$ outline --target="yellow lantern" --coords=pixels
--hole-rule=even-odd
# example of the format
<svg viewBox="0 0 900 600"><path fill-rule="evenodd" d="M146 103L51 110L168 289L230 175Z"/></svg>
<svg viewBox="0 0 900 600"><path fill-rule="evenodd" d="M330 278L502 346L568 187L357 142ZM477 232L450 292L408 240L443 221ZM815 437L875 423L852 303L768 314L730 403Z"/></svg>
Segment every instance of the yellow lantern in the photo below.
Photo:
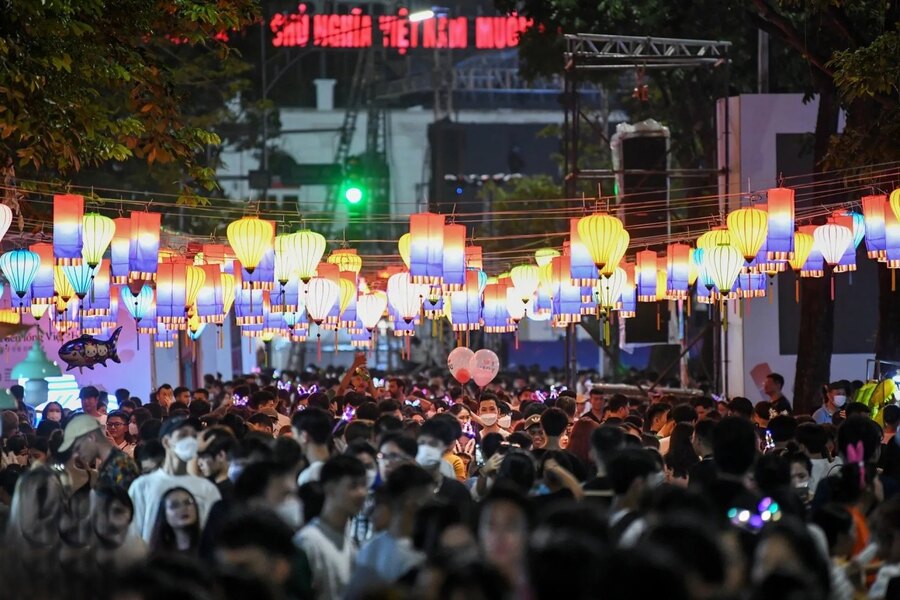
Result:
<svg viewBox="0 0 900 600"><path fill-rule="evenodd" d="M619 235L623 230L622 222L618 218L605 214L593 214L579 220L577 226L579 236L582 242L587 249L598 271L602 271L611 260L614 251L620 243Z"/></svg>
<svg viewBox="0 0 900 600"><path fill-rule="evenodd" d="M510 275L516 292L524 303L530 301L537 290L540 280L540 270L537 266L531 265L518 265L511 270Z"/></svg>
<svg viewBox="0 0 900 600"><path fill-rule="evenodd" d="M560 256L560 252L551 248L543 248L535 251L535 260L538 267L543 267L550 264L553 258Z"/></svg>
<svg viewBox="0 0 900 600"><path fill-rule="evenodd" d="M698 249L705 250L710 250L719 245L731 245L732 241L731 233L727 229L717 228L702 234L698 239L696 245Z"/></svg>
<svg viewBox="0 0 900 600"><path fill-rule="evenodd" d="M670 299L670 296L668 292L668 282L667 271L663 269L658 269L656 276L656 299L659 301Z"/></svg>
<svg viewBox="0 0 900 600"><path fill-rule="evenodd" d="M398 241L398 251L407 269L411 268L410 267L411 236L410 232L401 236Z"/></svg>
<svg viewBox="0 0 900 600"><path fill-rule="evenodd" d="M604 268L600 270L600 275L605 276L609 276L613 274L627 251L630 241L630 235L626 230L622 229L615 237L615 241L613 245L607 262Z"/></svg>
<svg viewBox="0 0 900 600"><path fill-rule="evenodd" d="M298 273L301 280L304 284L308 283L315 275L319 264L326 248L326 239L319 233L309 230L301 230L296 233L298 245Z"/></svg>
<svg viewBox="0 0 900 600"><path fill-rule="evenodd" d="M197 297L205 281L206 275L205 271L200 267L190 265L186 265L185 270L185 308L189 310L195 307Z"/></svg>
<svg viewBox="0 0 900 600"><path fill-rule="evenodd" d="M334 264L338 265L340 272L351 272L358 275L362 267L362 258L357 253L355 249L344 248L335 250L331 253L327 260L328 263Z"/></svg>
<svg viewBox="0 0 900 600"><path fill-rule="evenodd" d="M727 220L728 229L731 234L734 246L739 250L748 263L754 260L765 242L768 229L768 212L755 208L742 208L733 211L728 215Z"/></svg>
<svg viewBox="0 0 900 600"><path fill-rule="evenodd" d="M339 313L342 315L350 303L357 293L357 289L354 282L343 277L341 277L339 281Z"/></svg>
<svg viewBox="0 0 900 600"><path fill-rule="evenodd" d="M814 236L799 231L794 233L794 250L792 258L789 262L791 267L795 272L799 272L806 262L812 250L814 243Z"/></svg>
<svg viewBox="0 0 900 600"><path fill-rule="evenodd" d="M115 234L116 228L113 220L98 213L88 213L83 216L82 224L83 236L82 257L92 269L97 267L100 263Z"/></svg>
<svg viewBox="0 0 900 600"><path fill-rule="evenodd" d="M890 207L898 221L900 221L900 186L891 192L889 196L889 203Z"/></svg>
<svg viewBox="0 0 900 600"><path fill-rule="evenodd" d="M723 298L731 292L735 282L743 267L743 257L738 249L730 245L719 245L704 252L704 267Z"/></svg>
<svg viewBox="0 0 900 600"><path fill-rule="evenodd" d="M229 243L242 266L248 273L252 273L258 265L266 251L271 249L275 231L273 223L252 216L242 218L229 224L226 232Z"/></svg>
<svg viewBox="0 0 900 600"><path fill-rule="evenodd" d="M63 306L76 294L74 288L66 275L64 268L58 265L54 267L54 289L58 298L62 300Z"/></svg>
<svg viewBox="0 0 900 600"><path fill-rule="evenodd" d="M288 282L294 274L298 267L299 245L299 238L294 234L283 234L275 237L274 244L274 253L275 257L274 270L274 278L282 287L286 286Z"/></svg>

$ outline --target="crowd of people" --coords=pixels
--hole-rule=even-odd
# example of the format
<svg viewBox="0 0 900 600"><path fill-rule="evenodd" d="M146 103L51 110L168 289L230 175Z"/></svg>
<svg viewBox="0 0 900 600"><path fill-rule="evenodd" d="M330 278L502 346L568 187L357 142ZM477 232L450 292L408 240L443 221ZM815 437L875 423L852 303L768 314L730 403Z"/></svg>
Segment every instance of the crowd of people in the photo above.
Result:
<svg viewBox="0 0 900 600"><path fill-rule="evenodd" d="M4 598L135 600L261 600L418 598L448 600L517 599L834 600L900 598L900 447L895 439L900 407L892 404L873 415L868 405L853 402L850 382L823 385L821 408L813 415L794 415L778 374L768 376L765 401L666 396L627 397L585 384L579 391L548 390L537 376L502 377L482 391L457 385L442 375L373 379L361 354L341 377L262 373L225 382L211 375L198 390L163 385L144 400L121 388L111 397L91 385L80 390L81 409L73 412L51 402L36 416L14 387L20 410L3 412L0 475L0 589Z"/></svg>

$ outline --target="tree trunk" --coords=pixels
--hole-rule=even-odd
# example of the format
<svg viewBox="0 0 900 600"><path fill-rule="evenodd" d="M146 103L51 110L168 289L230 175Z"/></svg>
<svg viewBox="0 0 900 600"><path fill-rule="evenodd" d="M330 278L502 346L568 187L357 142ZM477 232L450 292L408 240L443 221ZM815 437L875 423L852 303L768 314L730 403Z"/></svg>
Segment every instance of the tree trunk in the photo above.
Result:
<svg viewBox="0 0 900 600"><path fill-rule="evenodd" d="M800 320L793 403L795 412L799 414L810 414L821 402L820 391L823 385L829 382L834 330L834 304L831 294L831 273L827 272L825 277L816 279L804 278L800 284ZM816 183L824 182L827 176L822 172L830 138L837 133L837 124L840 107L836 91L831 81L818 78L819 100L816 125L814 151Z"/></svg>

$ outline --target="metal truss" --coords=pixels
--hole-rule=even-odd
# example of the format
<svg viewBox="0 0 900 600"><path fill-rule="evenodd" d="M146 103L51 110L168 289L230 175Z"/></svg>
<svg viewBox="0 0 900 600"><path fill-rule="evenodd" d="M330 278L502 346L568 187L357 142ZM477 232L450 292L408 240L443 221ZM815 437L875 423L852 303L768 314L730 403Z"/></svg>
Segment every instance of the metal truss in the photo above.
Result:
<svg viewBox="0 0 900 600"><path fill-rule="evenodd" d="M610 70L634 67L655 68L687 68L711 65L715 66L725 63L728 59L728 53L731 43L726 41L718 41L595 34L566 34L565 38L566 42L566 70Z"/></svg>

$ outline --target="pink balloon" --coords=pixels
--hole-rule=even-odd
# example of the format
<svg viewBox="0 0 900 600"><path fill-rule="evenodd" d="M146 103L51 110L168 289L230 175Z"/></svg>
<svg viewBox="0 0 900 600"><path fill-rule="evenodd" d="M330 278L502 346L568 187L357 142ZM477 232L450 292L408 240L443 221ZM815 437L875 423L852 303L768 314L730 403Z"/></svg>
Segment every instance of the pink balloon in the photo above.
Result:
<svg viewBox="0 0 900 600"><path fill-rule="evenodd" d="M500 365L498 356L491 350L483 349L474 353L469 365L469 369L472 375L472 378L479 387L483 387L490 383L498 374Z"/></svg>
<svg viewBox="0 0 900 600"><path fill-rule="evenodd" d="M449 353L447 360L451 375L459 381L457 374L461 369L465 369L468 371L470 363L475 353L467 347L457 347ZM466 381L472 376L469 372Z"/></svg>

